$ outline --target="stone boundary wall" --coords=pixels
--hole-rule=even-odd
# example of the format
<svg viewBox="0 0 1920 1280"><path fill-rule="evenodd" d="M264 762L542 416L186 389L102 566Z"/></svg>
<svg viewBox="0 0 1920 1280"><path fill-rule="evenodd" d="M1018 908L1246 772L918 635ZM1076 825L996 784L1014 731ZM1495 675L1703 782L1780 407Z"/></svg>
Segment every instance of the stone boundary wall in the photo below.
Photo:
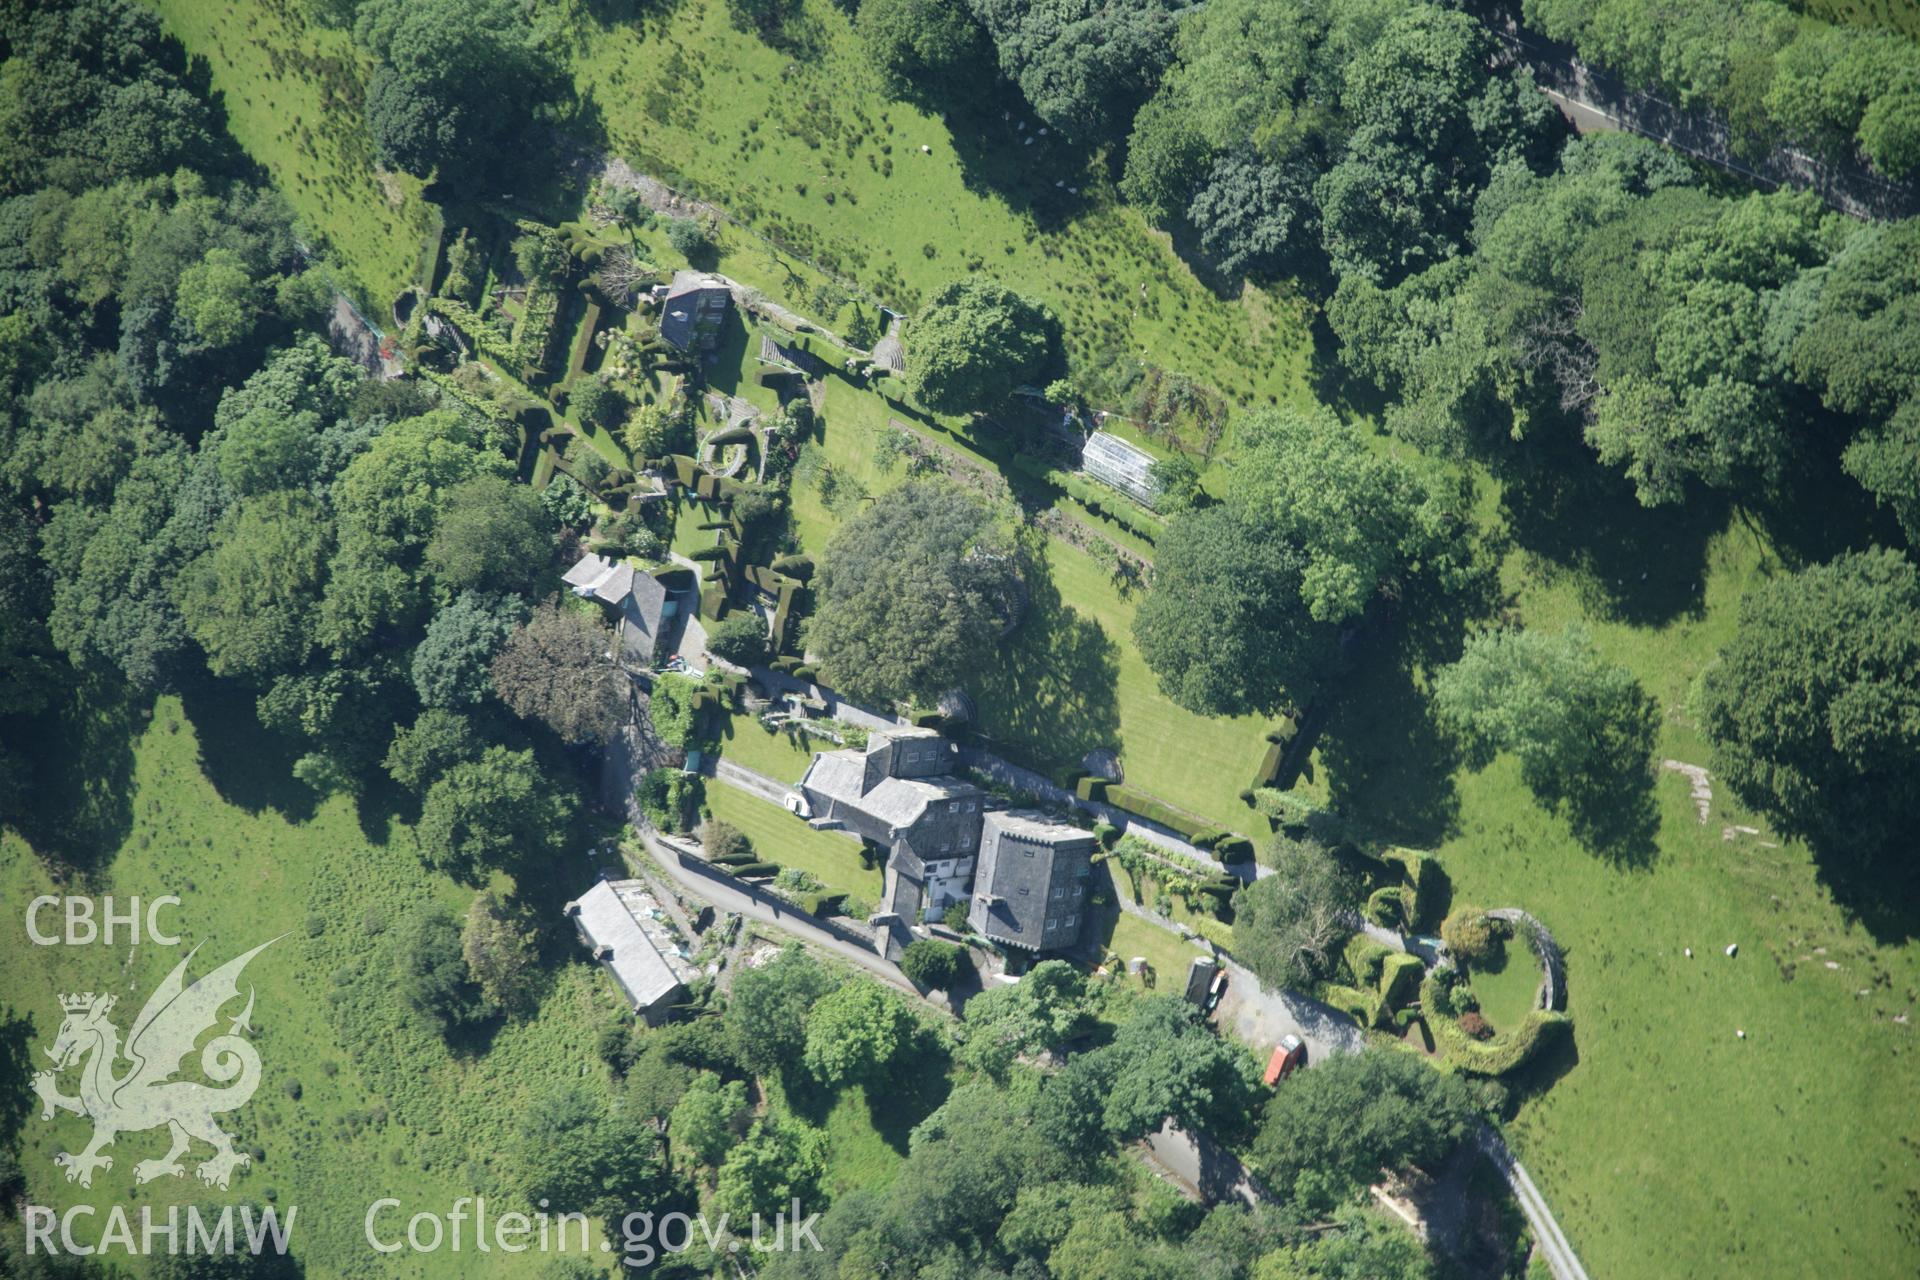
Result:
<svg viewBox="0 0 1920 1280"><path fill-rule="evenodd" d="M1486 911L1489 918L1501 920L1519 929L1524 929L1530 937L1532 949L1542 964L1543 978L1536 1002L1537 1007L1544 1010L1557 1010L1563 1008L1565 983L1563 958L1555 940L1548 929L1536 918L1520 908L1503 908Z"/></svg>

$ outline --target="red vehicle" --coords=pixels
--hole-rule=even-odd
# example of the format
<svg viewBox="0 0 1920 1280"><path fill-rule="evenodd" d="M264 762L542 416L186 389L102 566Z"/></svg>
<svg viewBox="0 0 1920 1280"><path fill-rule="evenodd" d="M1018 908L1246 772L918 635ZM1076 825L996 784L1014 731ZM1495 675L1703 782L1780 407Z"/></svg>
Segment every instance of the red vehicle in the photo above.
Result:
<svg viewBox="0 0 1920 1280"><path fill-rule="evenodd" d="M1275 1086L1293 1071L1304 1063L1306 1050L1304 1042L1297 1036L1288 1033L1273 1051L1263 1075L1264 1083L1270 1087Z"/></svg>

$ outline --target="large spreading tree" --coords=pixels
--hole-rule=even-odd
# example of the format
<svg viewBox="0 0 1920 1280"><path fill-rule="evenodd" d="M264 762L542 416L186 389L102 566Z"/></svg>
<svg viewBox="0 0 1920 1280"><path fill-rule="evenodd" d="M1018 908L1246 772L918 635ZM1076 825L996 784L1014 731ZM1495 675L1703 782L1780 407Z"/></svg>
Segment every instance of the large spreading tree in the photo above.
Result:
<svg viewBox="0 0 1920 1280"><path fill-rule="evenodd" d="M1340 945L1350 934L1357 889L1327 849L1312 840L1295 839L1276 834L1264 861L1273 871L1238 890L1234 899L1235 954L1266 983L1304 990L1333 973Z"/></svg>
<svg viewBox="0 0 1920 1280"><path fill-rule="evenodd" d="M1060 357L1060 325L1048 309L1007 288L986 280L970 279L951 283L936 292L906 333L908 383L922 404L938 413L962 413L984 409L1003 400L1021 385L1042 385Z"/></svg>
<svg viewBox="0 0 1920 1280"><path fill-rule="evenodd" d="M1530 630L1487 631L1470 638L1460 661L1439 671L1433 682L1436 716L1462 739L1472 765L1483 768L1497 752L1510 752L1519 759L1522 779L1535 796L1549 805L1570 804L1576 811L1602 797L1617 797L1623 784L1647 778L1660 720L1658 707L1628 669L1603 658L1584 629L1575 624L1556 634Z"/></svg>
<svg viewBox="0 0 1920 1280"><path fill-rule="evenodd" d="M886 493L836 534L827 547L816 582L817 606L806 633L807 647L819 656L826 681L842 693L862 701L936 697L992 660L998 638L1017 606L1019 580L1014 553L997 532L990 509L944 480L911 481Z"/></svg>
<svg viewBox="0 0 1920 1280"><path fill-rule="evenodd" d="M551 95L551 69L532 43L531 33L518 8L504 0L374 0L359 10L355 36L380 60L366 94L366 121L380 163L421 176L482 176L487 163L512 152L510 141L530 128L535 108Z"/></svg>
<svg viewBox="0 0 1920 1280"><path fill-rule="evenodd" d="M1153 90L1172 55L1181 12L1187 6L1179 0L967 0L992 42L1004 74L1018 86L1041 120L1081 142L1100 142L1123 132L1137 110Z"/></svg>
<svg viewBox="0 0 1920 1280"><path fill-rule="evenodd" d="M1783 830L1812 838L1827 852L1867 866L1911 849L1914 830L1920 829L1920 571L1901 553L1884 549L1849 555L1765 582L1742 599L1737 631L1699 683L1696 710L1713 747L1713 769L1747 803L1769 814Z"/></svg>
<svg viewBox="0 0 1920 1280"><path fill-rule="evenodd" d="M1229 479L1229 501L1303 551L1302 598L1314 620L1338 624L1359 617L1376 599L1399 599L1421 578L1444 596L1472 588L1481 574L1466 491L1423 463L1370 450L1357 429L1342 424L1329 410L1304 411L1290 408L1255 412L1236 426L1240 450Z"/></svg>
<svg viewBox="0 0 1920 1280"><path fill-rule="evenodd" d="M1431 1167L1465 1137L1479 1114L1472 1095L1460 1077L1442 1074L1414 1054L1379 1050L1339 1055L1291 1078L1273 1097L1253 1150L1274 1191L1306 1213L1323 1213L1361 1194L1386 1168Z"/></svg>
<svg viewBox="0 0 1920 1280"><path fill-rule="evenodd" d="M627 706L627 680L610 655L614 639L606 625L590 613L551 603L540 608L508 635L491 662L490 673L493 689L502 702L517 715L546 725L567 742L604 741L620 723Z"/></svg>
<svg viewBox="0 0 1920 1280"><path fill-rule="evenodd" d="M1268 524L1248 518L1236 508L1217 505L1175 520L1156 544L1154 585L1136 613L1132 632L1141 654L1168 696L1185 708L1207 716L1274 710L1290 700L1303 705L1311 700L1334 653L1334 629L1310 616L1301 592L1306 559L1299 549L1283 541Z"/></svg>

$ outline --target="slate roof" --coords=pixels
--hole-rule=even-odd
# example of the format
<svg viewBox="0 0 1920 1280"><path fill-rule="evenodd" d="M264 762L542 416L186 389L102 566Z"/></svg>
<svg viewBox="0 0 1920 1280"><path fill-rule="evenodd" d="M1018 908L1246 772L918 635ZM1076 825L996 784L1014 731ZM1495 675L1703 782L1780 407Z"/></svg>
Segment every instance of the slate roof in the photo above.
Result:
<svg viewBox="0 0 1920 1280"><path fill-rule="evenodd" d="M578 596L599 600L620 610L618 627L623 657L642 665L651 664L659 636L667 598L666 588L649 573L589 552L562 577Z"/></svg>
<svg viewBox="0 0 1920 1280"><path fill-rule="evenodd" d="M731 302L731 293L725 280L710 274L691 271L677 271L661 302L660 331L662 338L681 350L713 345L721 321Z"/></svg>
<svg viewBox="0 0 1920 1280"><path fill-rule="evenodd" d="M650 930L635 913L636 908L645 914L654 902L640 881L600 881L566 907L582 939L611 974L637 1012L647 1011L672 996L688 979L692 969L675 954L665 932L658 926Z"/></svg>
<svg viewBox="0 0 1920 1280"><path fill-rule="evenodd" d="M1098 843L1093 834L1035 811L992 812L985 815L968 921L975 930L996 941L1036 951L1064 949L1077 943L1091 904L1091 856Z"/></svg>
<svg viewBox="0 0 1920 1280"><path fill-rule="evenodd" d="M631 565L589 552L563 576L563 580L579 595L598 599L606 603L618 606L632 593L636 572Z"/></svg>

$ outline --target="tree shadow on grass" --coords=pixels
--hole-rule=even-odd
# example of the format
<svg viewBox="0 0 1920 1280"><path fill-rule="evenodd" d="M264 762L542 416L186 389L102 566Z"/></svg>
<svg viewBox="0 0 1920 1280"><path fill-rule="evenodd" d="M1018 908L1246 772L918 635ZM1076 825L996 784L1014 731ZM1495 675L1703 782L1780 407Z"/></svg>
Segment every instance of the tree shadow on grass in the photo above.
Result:
<svg viewBox="0 0 1920 1280"><path fill-rule="evenodd" d="M993 196L1014 214L1030 216L1042 232L1059 231L1088 209L1087 198L1070 188L1089 186L1100 176L1092 170L1097 158L1088 148L1070 143L1055 129L1039 137L1040 120L1032 118L1019 89L995 75L993 90L958 101L950 98L935 105L948 130L966 190L976 194ZM1015 104L1009 112L1001 106L1008 103Z"/></svg>
<svg viewBox="0 0 1920 1280"><path fill-rule="evenodd" d="M882 1079L866 1083L864 1090L870 1121L883 1140L900 1155L907 1154L911 1131L944 1102L952 1086L948 1078L950 1057L931 1034L923 1031L901 1052L891 1073ZM796 1066L782 1073L780 1085L790 1111L798 1118L815 1127L825 1128L831 1113L851 1084L824 1086L802 1067Z"/></svg>
<svg viewBox="0 0 1920 1280"><path fill-rule="evenodd" d="M202 771L224 801L254 815L270 808L293 822L310 819L318 806L314 791L292 775L293 764L302 753L299 742L261 726L255 710L255 691L231 682L203 676L182 689L182 704L197 733Z"/></svg>
<svg viewBox="0 0 1920 1280"><path fill-rule="evenodd" d="M1090 749L1119 746L1120 723L1117 693L1120 648L1100 622L1065 602L1042 561L1036 556L1027 577L1029 603L1025 618L1003 649L1001 661L973 681L982 715L981 732L992 748L1041 764L1076 764Z"/></svg>
<svg viewBox="0 0 1920 1280"><path fill-rule="evenodd" d="M1434 848L1456 829L1460 802L1451 777L1458 756L1453 743L1434 723L1402 644L1378 630L1364 635L1355 646L1346 675L1337 682L1338 704L1316 747L1334 809L1390 843Z"/></svg>
<svg viewBox="0 0 1920 1280"><path fill-rule="evenodd" d="M1578 439L1535 449L1532 440L1503 462L1503 511L1514 544L1541 560L1550 577L1569 575L1575 580L1582 606L1599 617L1639 627L1703 616L1708 544L1730 520L1731 506L1725 495L1696 488L1683 503L1650 508L1640 504L1629 481L1601 465Z"/></svg>
<svg viewBox="0 0 1920 1280"><path fill-rule="evenodd" d="M1920 936L1920 867L1897 856L1900 850L1889 850L1876 861L1862 861L1858 847L1834 847L1824 841L1810 840L1818 877L1843 912L1859 922L1880 945L1897 946Z"/></svg>
<svg viewBox="0 0 1920 1280"><path fill-rule="evenodd" d="M1584 778L1562 804L1575 839L1588 852L1622 868L1648 868L1660 857L1657 836L1661 820L1654 792L1654 774L1650 767L1622 768Z"/></svg>
<svg viewBox="0 0 1920 1280"><path fill-rule="evenodd" d="M26 762L28 778L22 809L7 818L43 859L86 876L102 872L129 835L133 824L134 739L144 731L151 714L148 704L113 677L83 673L67 684L63 700L35 718L6 721L4 732L9 743Z"/></svg>
<svg viewBox="0 0 1920 1280"><path fill-rule="evenodd" d="M922 1032L916 1039L916 1043L904 1053L891 1078L882 1085L867 1090L870 1119L876 1130L892 1149L904 1156L908 1153L911 1131L944 1102L952 1086L948 1076L950 1058L931 1033Z"/></svg>

